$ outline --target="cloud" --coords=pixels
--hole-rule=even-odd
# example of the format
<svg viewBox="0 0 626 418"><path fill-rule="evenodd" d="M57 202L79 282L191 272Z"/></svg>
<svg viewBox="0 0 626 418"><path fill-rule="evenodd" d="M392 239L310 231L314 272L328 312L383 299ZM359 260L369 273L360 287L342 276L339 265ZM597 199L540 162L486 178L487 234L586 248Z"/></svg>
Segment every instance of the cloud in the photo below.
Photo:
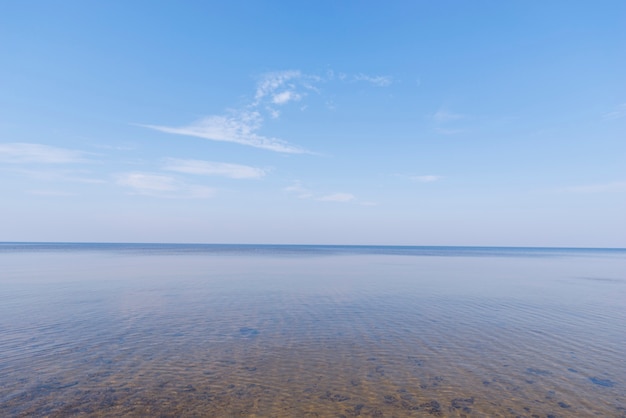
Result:
<svg viewBox="0 0 626 418"><path fill-rule="evenodd" d="M25 192L27 193L27 194L39 196L60 197L64 197L73 196L76 194L67 192L54 190L30 190Z"/></svg>
<svg viewBox="0 0 626 418"><path fill-rule="evenodd" d="M33 163L50 164L82 163L87 162L84 152L80 151L49 146L41 144L25 143L0 143L0 162L15 164Z"/></svg>
<svg viewBox="0 0 626 418"><path fill-rule="evenodd" d="M158 174L133 172L121 174L117 176L117 184L127 187L133 190L134 194L156 197L167 198L207 198L213 196L215 192L214 189L208 187L195 185L190 185L180 181L173 177Z"/></svg>
<svg viewBox="0 0 626 418"><path fill-rule="evenodd" d="M371 76L361 73L354 76L354 81L363 81L368 82L376 86L381 87L385 87L391 85L394 79L390 76Z"/></svg>
<svg viewBox="0 0 626 418"><path fill-rule="evenodd" d="M450 111L444 108L440 108L438 111L433 114L430 118L434 121L435 125L434 131L438 133L445 135L451 135L460 133L464 131L464 130L457 127L458 122L468 118L468 116L464 114L456 113Z"/></svg>
<svg viewBox="0 0 626 418"><path fill-rule="evenodd" d="M432 119L437 123L440 124L452 121L464 119L468 116L465 115L451 112L442 108L432 115Z"/></svg>
<svg viewBox="0 0 626 418"><path fill-rule="evenodd" d="M295 79L298 79L302 77L302 73L297 70L285 70L287 71L270 72L263 75L257 85L255 97L255 104L257 104L268 95L273 95L276 90L284 86L289 82ZM289 87L294 88L293 84Z"/></svg>
<svg viewBox="0 0 626 418"><path fill-rule="evenodd" d="M91 177L91 173L84 170L72 170L64 169L52 170L54 169L46 170L18 169L11 169L7 171L16 173L39 181L58 182L71 182L75 183L98 184L106 183L104 180Z"/></svg>
<svg viewBox="0 0 626 418"><path fill-rule="evenodd" d="M316 200L320 201L337 202L347 202L351 201L355 199L355 196L351 194L347 193L335 193L327 195L317 198Z"/></svg>
<svg viewBox="0 0 626 418"><path fill-rule="evenodd" d="M116 151L132 151L137 149L137 147L133 145L119 145L99 144L94 144L93 146L99 149L102 149Z"/></svg>
<svg viewBox="0 0 626 418"><path fill-rule="evenodd" d="M603 117L604 119L609 120L619 119L626 118L626 103L624 103L617 106L616 110L605 114Z"/></svg>
<svg viewBox="0 0 626 418"><path fill-rule="evenodd" d="M436 175L422 175L420 176L409 176L410 179L417 182L425 183L434 182L439 180L443 177Z"/></svg>
<svg viewBox="0 0 626 418"><path fill-rule="evenodd" d="M273 95L272 99L272 103L276 104L281 105L285 104L291 101L299 101L302 97L303 96L299 94L292 91L287 90L280 93Z"/></svg>
<svg viewBox="0 0 626 418"><path fill-rule="evenodd" d="M626 192L626 181L615 181L617 182L612 182L600 184L584 185L578 186L566 187L560 191L566 192L575 193L594 193L617 192Z"/></svg>
<svg viewBox="0 0 626 418"><path fill-rule="evenodd" d="M333 202L349 202L354 200L355 196L351 194L339 192L320 196L303 186L300 181L295 181L292 185L282 189L287 192L295 195L301 199L310 199L318 201Z"/></svg>
<svg viewBox="0 0 626 418"><path fill-rule="evenodd" d="M152 125L139 125L141 126L163 132L196 137L217 141L230 142L273 151L283 153L300 154L309 152L305 150L289 144L288 142L275 138L266 137L258 134L257 132L262 126L263 119L258 111L243 111L239 112L233 112L229 115L225 116L212 115L201 119L189 125L180 127L172 127Z"/></svg>
<svg viewBox="0 0 626 418"><path fill-rule="evenodd" d="M131 187L138 190L156 192L171 191L176 189L174 178L168 176L140 173L130 173L119 176L118 183L125 186Z"/></svg>
<svg viewBox="0 0 626 418"><path fill-rule="evenodd" d="M452 135L464 132L464 130L462 129L454 129L437 127L435 128L435 132L436 132L443 135Z"/></svg>
<svg viewBox="0 0 626 418"><path fill-rule="evenodd" d="M337 78L340 82L357 81L365 81L377 86L388 86L392 81L391 76L371 76L361 73L348 80L343 72L336 76L330 69L324 77L309 74L305 74L298 70L287 70L263 74L257 82L253 98L245 105L240 108L225 112L225 114L209 115L190 124L176 127L152 124L137 124L140 126L166 133L197 137L210 140L235 143L282 153L295 154L312 154L312 152L291 144L284 140L259 134L266 118L278 119L282 114L276 107L282 107L292 103L301 101L311 91L320 93L318 86ZM305 109L307 105L300 105L300 110Z"/></svg>
<svg viewBox="0 0 626 418"><path fill-rule="evenodd" d="M263 169L244 165L225 163L198 160L178 159L168 159L164 168L166 170L189 174L208 175L221 176L236 179L260 178L266 175L267 171Z"/></svg>
<svg viewBox="0 0 626 418"><path fill-rule="evenodd" d="M290 102L299 101L303 98L305 94L297 91L300 89L317 90L312 84L312 82L319 81L319 77L312 76L303 74L299 71L293 70L286 70L288 71L271 72L263 75L257 84L255 99L251 106L255 107L265 101L275 105L284 105ZM272 117L277 118L280 114L269 106L268 109Z"/></svg>
<svg viewBox="0 0 626 418"><path fill-rule="evenodd" d="M281 113L279 110L272 108L268 106L266 109L272 119L277 119L279 118Z"/></svg>
<svg viewBox="0 0 626 418"><path fill-rule="evenodd" d="M298 198L303 199L309 199L313 197L313 193L308 189L302 186L302 184L298 181L297 181L293 184L283 189L285 192L296 194Z"/></svg>

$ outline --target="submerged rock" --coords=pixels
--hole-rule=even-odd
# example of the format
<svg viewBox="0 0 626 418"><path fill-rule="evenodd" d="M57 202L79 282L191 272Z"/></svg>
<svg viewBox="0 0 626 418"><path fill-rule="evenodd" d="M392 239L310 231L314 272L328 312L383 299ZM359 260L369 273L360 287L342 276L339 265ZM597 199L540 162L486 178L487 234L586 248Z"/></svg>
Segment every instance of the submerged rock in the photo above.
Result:
<svg viewBox="0 0 626 418"><path fill-rule="evenodd" d="M474 401L474 397L470 398L456 398L452 400L451 404L453 409L460 409L467 408L472 405L473 405Z"/></svg>
<svg viewBox="0 0 626 418"><path fill-rule="evenodd" d="M531 368L527 368L526 371L528 373L536 375L545 376L553 374L551 372L547 370Z"/></svg>
<svg viewBox="0 0 626 418"><path fill-rule="evenodd" d="M319 397L319 398L323 400L329 400L335 402L342 402L350 399L349 397L339 394L333 394L329 391L325 391L327 392L323 395Z"/></svg>
<svg viewBox="0 0 626 418"><path fill-rule="evenodd" d="M595 377L590 377L589 380L593 383L600 386L607 387L613 387L615 384L616 383L608 379L602 379Z"/></svg>
<svg viewBox="0 0 626 418"><path fill-rule="evenodd" d="M239 333L241 336L248 337L254 337L258 335L259 335L260 332L256 329L247 327L242 327L241 329L240 327Z"/></svg>
<svg viewBox="0 0 626 418"><path fill-rule="evenodd" d="M442 416L442 413L441 406L438 401L434 400L418 405L422 408L425 408L428 413L432 415L438 416Z"/></svg>

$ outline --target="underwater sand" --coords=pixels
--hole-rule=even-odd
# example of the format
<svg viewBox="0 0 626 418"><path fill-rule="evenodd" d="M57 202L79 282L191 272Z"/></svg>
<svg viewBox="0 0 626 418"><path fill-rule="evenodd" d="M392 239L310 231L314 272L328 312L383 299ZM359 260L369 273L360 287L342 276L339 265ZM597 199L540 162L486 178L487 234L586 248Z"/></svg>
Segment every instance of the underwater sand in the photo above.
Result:
<svg viewBox="0 0 626 418"><path fill-rule="evenodd" d="M117 245L0 245L0 417L50 416L321 417L462 417L626 417L626 250L491 249L419 247L349 247Z"/></svg>

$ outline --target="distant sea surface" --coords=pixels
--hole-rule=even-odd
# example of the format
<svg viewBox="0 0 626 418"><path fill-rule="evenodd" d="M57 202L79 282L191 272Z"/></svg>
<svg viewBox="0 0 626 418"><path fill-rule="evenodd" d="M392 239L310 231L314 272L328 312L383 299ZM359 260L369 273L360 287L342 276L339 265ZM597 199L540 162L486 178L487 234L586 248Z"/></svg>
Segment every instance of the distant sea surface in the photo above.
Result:
<svg viewBox="0 0 626 418"><path fill-rule="evenodd" d="M135 244L0 243L0 417L112 417L116 416L235 417L626 417L626 249L544 248Z"/></svg>

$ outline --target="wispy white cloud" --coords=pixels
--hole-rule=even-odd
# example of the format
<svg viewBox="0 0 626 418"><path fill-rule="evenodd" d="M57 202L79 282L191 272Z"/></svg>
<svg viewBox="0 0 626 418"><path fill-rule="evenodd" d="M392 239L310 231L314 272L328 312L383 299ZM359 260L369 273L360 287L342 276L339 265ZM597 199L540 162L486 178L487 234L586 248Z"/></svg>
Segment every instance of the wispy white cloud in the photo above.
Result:
<svg viewBox="0 0 626 418"><path fill-rule="evenodd" d="M461 119L465 119L467 116L463 114L451 112L443 108L441 108L432 115L432 119L437 123L444 123Z"/></svg>
<svg viewBox="0 0 626 418"><path fill-rule="evenodd" d="M266 109L272 119L277 119L280 117L281 113L279 110L272 108L268 106Z"/></svg>
<svg viewBox="0 0 626 418"><path fill-rule="evenodd" d="M295 86L292 82L297 79L301 78L303 76L301 72L297 70L285 70L287 71L268 72L270 73L263 74L257 84L254 104L260 103L260 101L268 96L273 97L275 96L276 90L287 87L289 92L294 90Z"/></svg>
<svg viewBox="0 0 626 418"><path fill-rule="evenodd" d="M353 194L340 192L322 195L315 193L309 189L303 186L300 181L295 181L292 185L282 189L287 192L295 195L301 199L309 199L318 201L333 202L349 202L355 200L355 196Z"/></svg>
<svg viewBox="0 0 626 418"><path fill-rule="evenodd" d="M32 195L40 196L59 197L63 197L74 196L75 194L73 193L55 190L29 190L25 193Z"/></svg>
<svg viewBox="0 0 626 418"><path fill-rule="evenodd" d="M99 144L95 144L94 147L100 149L110 150L115 151L132 151L136 149L137 147L133 145L119 145Z"/></svg>
<svg viewBox="0 0 626 418"><path fill-rule="evenodd" d="M272 103L276 104L281 105L285 104L291 101L299 101L302 97L302 95L295 92L293 91L288 90L281 92L274 95L272 99Z"/></svg>
<svg viewBox="0 0 626 418"><path fill-rule="evenodd" d="M318 198L316 200L320 201L335 202L349 202L354 200L355 196L349 193L334 193L326 195L325 195Z"/></svg>
<svg viewBox="0 0 626 418"><path fill-rule="evenodd" d="M581 193L594 193L617 192L626 192L626 181L616 181L614 182L604 183L598 184L594 184L575 186L568 187L561 189L562 192Z"/></svg>
<svg viewBox="0 0 626 418"><path fill-rule="evenodd" d="M85 152L63 148L54 147L42 144L26 143L0 143L0 162L15 164L35 163L44 164L54 164L83 163L87 161Z"/></svg>
<svg viewBox="0 0 626 418"><path fill-rule="evenodd" d="M452 112L444 108L440 108L440 109L429 117L434 121L435 126L434 129L437 133L444 135L451 135L460 133L464 131L464 130L458 127L458 122L469 118L464 114Z"/></svg>
<svg viewBox="0 0 626 418"><path fill-rule="evenodd" d="M164 168L166 170L189 174L220 176L236 179L242 179L259 178L266 175L267 170L250 166L235 164L197 160L181 159L167 159Z"/></svg>
<svg viewBox="0 0 626 418"><path fill-rule="evenodd" d="M435 127L435 132L439 134L446 135L452 135L464 132L464 129L457 129L449 128Z"/></svg>
<svg viewBox="0 0 626 418"><path fill-rule="evenodd" d="M82 170L60 169L50 169L38 170L17 168L19 169L9 169L8 171L40 181L55 182L66 182L92 184L98 184L107 183L103 179L93 178L93 174L88 171Z"/></svg>
<svg viewBox="0 0 626 418"><path fill-rule="evenodd" d="M320 82L322 79L316 76L304 74L296 70L288 70L263 74L257 84L255 98L250 107L256 107L264 103L271 105L286 105L287 103L300 101L306 95L306 91L319 91L314 84ZM279 113L269 105L267 108L273 118L278 117Z"/></svg>
<svg viewBox="0 0 626 418"><path fill-rule="evenodd" d="M626 103L625 103L618 105L615 110L607 113L603 116L605 120L610 120L626 118Z"/></svg>
<svg viewBox="0 0 626 418"><path fill-rule="evenodd" d="M178 127L172 127L153 125L140 125L158 131L175 134L197 137L216 141L231 142L282 153L300 154L309 152L301 148L292 145L287 142L280 139L263 136L257 133L261 127L263 122L263 118L258 111L242 111L238 112L233 112L226 116L215 115L206 117L186 126Z"/></svg>
<svg viewBox="0 0 626 418"><path fill-rule="evenodd" d="M310 92L320 93L320 84L336 79L342 82L359 81L365 81L376 86L389 86L393 79L389 76L370 76L362 73L350 78L344 73L335 74L332 70L328 70L324 77L310 74L306 74L298 70L287 70L263 74L257 82L253 97L249 103L238 109L225 112L225 114L209 115L190 124L181 126L169 126L153 124L138 124L136 125L166 133L197 137L210 140L235 143L282 153L295 154L311 154L313 153L282 139L262 135L261 130L266 118L278 119L282 114L276 107L283 107L289 104L302 101ZM306 105L298 105L301 110L306 109Z"/></svg>
<svg viewBox="0 0 626 418"><path fill-rule="evenodd" d="M143 191L161 192L168 191L176 190L175 180L173 177L160 175L140 173L127 173L119 176L118 181L119 184Z"/></svg>
<svg viewBox="0 0 626 418"><path fill-rule="evenodd" d="M368 82L376 86L381 87L385 87L391 85L394 79L390 76L372 76L361 73L354 76L354 81L363 81Z"/></svg>
<svg viewBox="0 0 626 418"><path fill-rule="evenodd" d="M309 153L305 149L291 144L281 139L266 136L259 134L264 122L264 117L261 111L265 111L269 117L276 119L280 117L280 112L272 106L277 105L281 106L293 102L301 100L304 94L298 90L307 89L313 77L304 75L299 71L293 70L265 73L257 83L254 99L248 106L238 110L232 110L223 115L210 115L188 125L176 127L157 125L139 125L167 133L197 137L217 141L230 142L281 153L296 154Z"/></svg>
<svg viewBox="0 0 626 418"><path fill-rule="evenodd" d="M303 186L300 181L296 181L290 186L284 188L283 190L289 193L291 193L295 194L298 198L303 199L309 199L313 197L313 193L308 189Z"/></svg>
<svg viewBox="0 0 626 418"><path fill-rule="evenodd" d="M134 172L132 173L125 173L117 175L117 183L122 186L128 187L136 194L155 197L168 198L207 198L214 195L215 190L204 186L187 184L173 177L159 174Z"/></svg>
<svg viewBox="0 0 626 418"><path fill-rule="evenodd" d="M443 178L442 177L437 175L421 175L417 176L409 176L410 179L417 182L426 183L434 182L439 180Z"/></svg>

